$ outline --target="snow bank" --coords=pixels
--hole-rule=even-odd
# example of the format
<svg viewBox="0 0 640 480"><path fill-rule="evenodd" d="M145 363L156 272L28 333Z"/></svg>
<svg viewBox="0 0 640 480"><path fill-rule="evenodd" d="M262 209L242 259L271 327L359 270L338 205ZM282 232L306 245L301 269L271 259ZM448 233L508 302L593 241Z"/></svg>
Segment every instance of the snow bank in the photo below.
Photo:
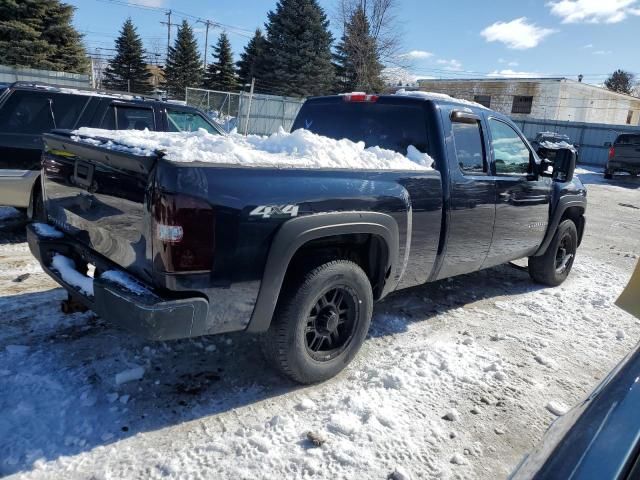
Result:
<svg viewBox="0 0 640 480"><path fill-rule="evenodd" d="M394 95L401 96L422 98L430 100L442 100L449 101L475 107L486 108L485 106L475 102L463 99L451 97L450 95L445 94L441 93L421 91L400 89L401 90L396 91Z"/></svg>
<svg viewBox="0 0 640 480"><path fill-rule="evenodd" d="M57 254L53 257L51 267L58 272L63 280L70 285L75 287L85 294L90 296L94 296L93 280L77 271L73 260L65 256Z"/></svg>
<svg viewBox="0 0 640 480"><path fill-rule="evenodd" d="M225 136L210 134L202 129L195 132L157 132L129 130L113 131L88 128L82 128L73 132L76 140L116 150L125 151L139 155L151 155L155 151L163 151L165 159L176 162L192 162L196 161L209 163L282 168L313 168L391 170L432 170L433 160L427 154L423 154L412 146L408 147L408 157L393 151L375 147L365 148L364 142L353 142L347 139L337 140L317 135L302 129L289 134L282 130L270 136L244 136L236 134ZM96 137L108 139L105 143Z"/></svg>

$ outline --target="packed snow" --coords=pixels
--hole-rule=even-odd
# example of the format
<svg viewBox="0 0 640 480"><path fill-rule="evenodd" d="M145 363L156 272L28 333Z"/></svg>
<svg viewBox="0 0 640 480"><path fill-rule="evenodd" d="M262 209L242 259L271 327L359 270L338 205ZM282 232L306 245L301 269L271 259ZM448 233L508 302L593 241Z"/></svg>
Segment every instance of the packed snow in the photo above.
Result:
<svg viewBox="0 0 640 480"><path fill-rule="evenodd" d="M100 278L113 282L133 293L137 295L150 295L152 292L133 277L122 271L116 270L109 270L100 275Z"/></svg>
<svg viewBox="0 0 640 480"><path fill-rule="evenodd" d="M63 281L72 286L77 288L86 295L93 296L94 292L93 279L80 273L76 269L75 262L71 259L61 254L57 254L52 257L51 268L58 272Z"/></svg>
<svg viewBox="0 0 640 480"><path fill-rule="evenodd" d="M243 478L278 479L506 479L525 454L533 450L557 415L581 401L634 346L640 337L640 322L613 305L636 265L640 244L639 178L624 178L604 183L601 171L583 176L589 187L589 222L569 280L557 289L533 284L525 272L503 266L395 293L376 306L369 336L354 363L336 378L319 385L301 387L283 379L266 366L255 337L239 334L166 342L150 342L118 329L90 312L62 315L59 304L67 295L39 269L22 236L0 236L0 420L0 476L28 480L94 478L104 480L125 478L174 479ZM16 278L27 273L31 275L17 284Z"/></svg>
<svg viewBox="0 0 640 480"><path fill-rule="evenodd" d="M471 101L463 99L452 97L448 94L422 91L418 90L409 90L401 89L397 91L396 90L395 95L399 96L403 96L421 98L429 100L443 100L470 106L486 109L486 107L476 102Z"/></svg>
<svg viewBox="0 0 640 480"><path fill-rule="evenodd" d="M100 140L103 147L115 149L127 149L131 154L135 148L142 155L150 155L157 151L163 152L165 159L176 162L201 162L247 166L283 168L318 168L341 169L392 170L432 170L433 160L426 154L421 153L414 147L410 146L408 150L409 158L396 152L375 147L365 148L364 142L353 142L347 139L337 140L318 135L302 129L289 133L282 130L269 136L244 136L232 133L226 136L210 134L202 129L195 132L157 132L130 130L115 131L87 128L82 128L73 132L78 140L95 144Z"/></svg>
<svg viewBox="0 0 640 480"><path fill-rule="evenodd" d="M540 147L545 148L551 150L563 149L567 149L571 150L575 152L577 151L575 146L563 140L564 141L544 141L539 143Z"/></svg>

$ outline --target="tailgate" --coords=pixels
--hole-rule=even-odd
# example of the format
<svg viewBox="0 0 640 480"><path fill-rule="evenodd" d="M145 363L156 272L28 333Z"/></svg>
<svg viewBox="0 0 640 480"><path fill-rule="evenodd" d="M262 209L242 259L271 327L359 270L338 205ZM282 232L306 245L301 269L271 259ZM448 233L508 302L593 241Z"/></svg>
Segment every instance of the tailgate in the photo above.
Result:
<svg viewBox="0 0 640 480"><path fill-rule="evenodd" d="M616 144L615 147L615 154L613 160L616 161L620 161L631 164L635 164L640 165L640 144Z"/></svg>
<svg viewBox="0 0 640 480"><path fill-rule="evenodd" d="M158 156L139 156L123 151L117 151L82 142L78 137L57 133L44 135L45 149L43 156L43 184L45 205L48 221L72 236L78 241L115 263L147 280L151 280L152 266L151 242L149 235L151 228L151 220L148 214L148 200L146 196Z"/></svg>

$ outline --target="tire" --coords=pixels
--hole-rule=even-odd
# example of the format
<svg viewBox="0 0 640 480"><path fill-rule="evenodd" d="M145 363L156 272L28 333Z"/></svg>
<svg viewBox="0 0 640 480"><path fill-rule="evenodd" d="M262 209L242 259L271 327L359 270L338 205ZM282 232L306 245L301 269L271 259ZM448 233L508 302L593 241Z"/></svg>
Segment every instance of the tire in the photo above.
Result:
<svg viewBox="0 0 640 480"><path fill-rule="evenodd" d="M373 308L372 287L364 271L354 262L343 260L329 262L307 271L298 282L293 282L283 291L270 327L263 337L263 350L270 363L283 374L298 383L309 384L320 382L335 376L351 362L365 340L370 324Z"/></svg>
<svg viewBox="0 0 640 480"><path fill-rule="evenodd" d="M38 188L34 191L33 196L32 215L31 220L34 222L46 222L46 217L43 198L42 192L40 188Z"/></svg>
<svg viewBox="0 0 640 480"><path fill-rule="evenodd" d="M532 279L538 283L550 286L557 286L563 283L569 275L574 262L577 249L578 239L576 224L571 220L564 220L558 227L551 242L543 255L529 258L529 273Z"/></svg>
<svg viewBox="0 0 640 480"><path fill-rule="evenodd" d="M613 173L609 170L605 168L604 173L604 178L607 179L612 179L613 177Z"/></svg>

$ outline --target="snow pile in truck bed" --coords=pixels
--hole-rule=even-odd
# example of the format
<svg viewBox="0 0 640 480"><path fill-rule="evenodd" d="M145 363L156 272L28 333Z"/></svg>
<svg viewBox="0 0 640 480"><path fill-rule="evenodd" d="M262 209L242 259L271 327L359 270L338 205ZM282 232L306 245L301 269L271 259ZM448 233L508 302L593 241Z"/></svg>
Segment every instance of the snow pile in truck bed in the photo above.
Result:
<svg viewBox="0 0 640 480"><path fill-rule="evenodd" d="M103 138L111 141L101 143L102 147L133 153L137 155L148 155L155 151L164 151L165 159L176 162L205 162L209 163L282 168L319 168L342 169L399 170L432 170L433 160L410 145L407 156L377 147L366 148L363 142L356 143L346 139L337 140L317 135L302 129L289 134L282 130L270 136L244 136L237 134L225 136L210 134L202 129L195 132L157 132L129 130L114 131L88 128L82 128L75 131L72 139L96 145L100 142L97 138Z"/></svg>

